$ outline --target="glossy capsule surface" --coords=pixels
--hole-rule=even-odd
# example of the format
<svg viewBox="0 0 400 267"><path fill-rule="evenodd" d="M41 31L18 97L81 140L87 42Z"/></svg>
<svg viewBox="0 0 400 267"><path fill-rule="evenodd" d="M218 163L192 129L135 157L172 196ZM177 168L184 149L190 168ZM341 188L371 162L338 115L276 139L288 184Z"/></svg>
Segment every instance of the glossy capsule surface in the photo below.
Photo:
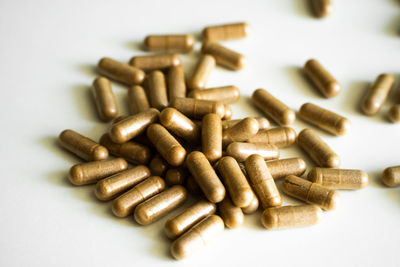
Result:
<svg viewBox="0 0 400 267"><path fill-rule="evenodd" d="M278 147L274 145L263 143L253 143L237 142L233 142L227 146L226 151L228 155L234 158L239 162L244 162L249 156L253 154L257 154L261 156L266 160L276 159L279 158L280 153Z"/></svg>
<svg viewBox="0 0 400 267"><path fill-rule="evenodd" d="M269 120L263 117L254 117L257 121L258 122L259 130L264 130L269 128L270 127L270 123ZM236 119L232 120L226 120L222 121L222 126L224 130L231 127L241 121L243 119Z"/></svg>
<svg viewBox="0 0 400 267"><path fill-rule="evenodd" d="M396 104L391 107L388 112L388 118L391 122L395 123L400 122L400 104Z"/></svg>
<svg viewBox="0 0 400 267"><path fill-rule="evenodd" d="M266 164L271 174L274 179L280 179L285 177L289 175L301 176L305 171L306 169L306 164L304 160L300 158L288 158L286 159L281 159L266 161Z"/></svg>
<svg viewBox="0 0 400 267"><path fill-rule="evenodd" d="M153 51L174 51L186 53L192 51L195 40L193 36L188 34L174 35L170 35L150 35L145 38L144 42L144 46L146 50Z"/></svg>
<svg viewBox="0 0 400 267"><path fill-rule="evenodd" d="M299 205L297 206L291 206L275 207L266 209L262 214L261 221L263 226L267 229L273 230L274 229L279 229L310 226L319 223L322 217L322 210L318 206L314 205Z"/></svg>
<svg viewBox="0 0 400 267"><path fill-rule="evenodd" d="M189 80L188 81L188 87L191 89L204 89L206 86L209 77L211 73L214 69L216 65L216 61L214 57L213 56L208 54L203 54L200 58L196 65L192 74Z"/></svg>
<svg viewBox="0 0 400 267"><path fill-rule="evenodd" d="M190 118L195 119L200 119L209 113L213 113L219 115L222 119L225 114L225 107L223 103L217 101L203 100L199 100L191 98L178 98L178 97L171 101L170 106L176 109L182 113Z"/></svg>
<svg viewBox="0 0 400 267"><path fill-rule="evenodd" d="M122 62L106 57L101 59L98 64L97 68L100 73L105 76L112 79L125 84L130 85L137 85L142 83L145 78L145 73L140 69L134 67Z"/></svg>
<svg viewBox="0 0 400 267"><path fill-rule="evenodd" d="M394 167L389 167L384 170L382 174L382 182L386 185L390 187L400 186L400 166L392 166Z"/></svg>
<svg viewBox="0 0 400 267"><path fill-rule="evenodd" d="M143 70L144 71L161 70L166 69L173 66L177 66L181 65L181 60L178 54L156 54L154 55L136 56L131 59L130 61L130 65L138 68Z"/></svg>
<svg viewBox="0 0 400 267"><path fill-rule="evenodd" d="M168 186L177 185L182 185L186 182L185 181L189 174L187 169L185 167L181 166L182 167L172 168L168 169L165 175L165 180Z"/></svg>
<svg viewBox="0 0 400 267"><path fill-rule="evenodd" d="M150 109L150 105L145 91L142 86L136 85L129 88L128 89L128 102L131 115L133 115L147 110Z"/></svg>
<svg viewBox="0 0 400 267"><path fill-rule="evenodd" d="M218 203L218 212L221 216L224 221L226 227L233 229L236 228L240 227L243 223L244 219L244 215L242 210L241 208L234 205L228 196L226 196L224 200L222 202Z"/></svg>
<svg viewBox="0 0 400 267"><path fill-rule="evenodd" d="M218 101L225 104L229 103L233 103L238 101L240 97L240 93L239 89L235 86L230 85L232 86L227 86L211 88L203 89L196 89L191 91L188 95L188 97L192 98L205 100Z"/></svg>
<svg viewBox="0 0 400 267"><path fill-rule="evenodd" d="M224 41L234 39L244 38L247 37L250 31L250 27L247 23L243 22L239 22L241 23L235 23L219 25L209 26L203 29L202 34L203 39L206 41Z"/></svg>
<svg viewBox="0 0 400 267"><path fill-rule="evenodd" d="M316 183L329 188L336 189L361 189L367 186L369 182L369 178L367 173L361 170L342 169L326 168L315 167L310 170L307 177L311 182Z"/></svg>
<svg viewBox="0 0 400 267"><path fill-rule="evenodd" d="M168 99L166 83L164 74L161 71L157 70L153 71L148 75L147 80L147 89L151 106L156 109L161 110L160 111L168 106Z"/></svg>
<svg viewBox="0 0 400 267"><path fill-rule="evenodd" d="M303 70L306 76L315 87L319 90L321 94L327 98L334 97L340 93L341 89L341 85L318 61L314 59L309 59L305 64Z"/></svg>
<svg viewBox="0 0 400 267"><path fill-rule="evenodd" d="M389 74L380 74L377 78L372 86L368 89L367 93L362 102L361 108L364 114L371 116L376 114L381 108L383 104L386 100L389 93L394 84L395 81L393 76Z"/></svg>
<svg viewBox="0 0 400 267"><path fill-rule="evenodd" d="M206 41L208 42L204 42L201 51L204 54L209 54L213 56L216 60L216 64L227 68L231 70L239 70L245 67L247 63L247 58L243 55L224 46L218 43L214 42Z"/></svg>
<svg viewBox="0 0 400 267"><path fill-rule="evenodd" d="M151 160L149 164L149 167L151 171L152 175L161 176L162 178L170 166L169 165L165 159L159 154L156 154Z"/></svg>
<svg viewBox="0 0 400 267"><path fill-rule="evenodd" d="M249 117L250 118L245 118L233 126L224 130L222 134L222 145L224 148L233 142L238 142L245 141L249 139L254 136L258 132L259 128L257 120L253 118Z"/></svg>
<svg viewBox="0 0 400 267"><path fill-rule="evenodd" d="M315 16L318 18L322 18L327 16L331 14L332 13L333 5L331 1L332 0L310 0L311 7L314 15Z"/></svg>
<svg viewBox="0 0 400 267"><path fill-rule="evenodd" d="M290 127L277 127L270 129L260 130L253 136L248 139L247 142L252 143L262 143L271 144L276 146L280 148L282 148L290 146L295 143L296 139L296 133L294 129Z"/></svg>
<svg viewBox="0 0 400 267"><path fill-rule="evenodd" d="M186 87L185 74L184 69L180 66L173 66L168 69L167 75L167 79L168 97L170 102L174 100L177 97L186 97Z"/></svg>
<svg viewBox="0 0 400 267"><path fill-rule="evenodd" d="M219 159L222 155L222 129L221 118L216 114L211 113L204 116L202 120L201 133L201 137L202 151L206 157L210 162L214 162Z"/></svg>
<svg viewBox="0 0 400 267"><path fill-rule="evenodd" d="M113 119L118 116L118 109L112 89L111 84L109 80L103 77L99 77L94 80L93 85L93 93L98 113L101 120L105 121L109 121Z"/></svg>

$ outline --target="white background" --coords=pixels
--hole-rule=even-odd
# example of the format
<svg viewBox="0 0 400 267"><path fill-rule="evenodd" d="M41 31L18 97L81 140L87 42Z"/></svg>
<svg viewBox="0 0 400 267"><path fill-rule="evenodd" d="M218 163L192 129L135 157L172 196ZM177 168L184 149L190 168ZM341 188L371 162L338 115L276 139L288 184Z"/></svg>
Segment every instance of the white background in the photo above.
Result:
<svg viewBox="0 0 400 267"><path fill-rule="evenodd" d="M391 103L387 103L375 117L366 117L359 112L360 101L370 83L382 72L393 73L400 85L400 35L400 2L392 0L370 0L334 1L334 14L323 20L312 18L304 0L217 1L6 1L0 1L0 25L1 129L0 266L146 266L208 266L224 265L251 266L399 266L400 210L400 188L385 188L380 181L381 172L388 166L400 165L400 125L388 123L385 116ZM81 161L58 147L57 136L63 129L72 128L96 140L106 131L108 125L99 121L89 89L96 74L94 67L101 57L108 56L124 61L144 52L139 50L141 42L148 33L198 33L207 25L247 20L253 30L249 38L224 44L248 56L249 66L242 71L233 72L218 68L211 75L208 86L237 85L241 90L243 98L233 106L234 118L260 114L249 103L248 98L256 88L263 87L295 110L308 101L321 105L347 117L352 121L351 131L344 137L335 137L318 130L321 135L341 157L343 168L364 169L370 176L370 186L360 191L341 191L342 203L336 211L324 212L323 221L317 226L298 229L267 231L260 226L260 212L246 217L242 228L234 230L227 230L209 246L185 261L177 262L169 254L170 241L161 233L166 218L150 226L140 228L131 218L117 219L110 213L110 203L101 203L95 199L92 186L74 187L66 179L69 167ZM311 57L318 59L341 82L343 89L339 96L326 100L306 82L298 70ZM126 90L122 85L113 84L121 112L127 114ZM303 156L311 168L313 164L296 146L282 150L282 157ZM196 60L200 43L196 44L196 52L183 56L184 66L190 73ZM293 126L297 131L310 126L298 120ZM300 203L285 196L285 204ZM390 97L394 103L394 93Z"/></svg>

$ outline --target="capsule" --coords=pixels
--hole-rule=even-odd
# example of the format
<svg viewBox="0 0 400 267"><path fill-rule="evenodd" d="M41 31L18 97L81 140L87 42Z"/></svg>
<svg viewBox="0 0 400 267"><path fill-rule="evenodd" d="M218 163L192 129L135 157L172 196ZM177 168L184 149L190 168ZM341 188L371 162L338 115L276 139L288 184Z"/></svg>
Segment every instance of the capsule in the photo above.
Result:
<svg viewBox="0 0 400 267"><path fill-rule="evenodd" d="M229 105L225 104L224 105L224 113L223 120L230 120L233 114L232 112L232 108Z"/></svg>
<svg viewBox="0 0 400 267"><path fill-rule="evenodd" d="M141 86L136 85L129 88L128 89L128 101L130 112L133 115L147 110L150 109L150 105L145 91Z"/></svg>
<svg viewBox="0 0 400 267"><path fill-rule="evenodd" d="M130 61L130 65L143 70L144 71L162 70L173 66L177 66L181 65L181 60L178 54L156 54L154 55L136 56L131 59Z"/></svg>
<svg viewBox="0 0 400 267"><path fill-rule="evenodd" d="M305 64L303 70L306 76L315 87L319 90L321 94L327 98L331 98L339 94L341 90L341 85L318 61L314 59L309 59Z"/></svg>
<svg viewBox="0 0 400 267"><path fill-rule="evenodd" d="M339 168L341 162L339 157L314 131L310 129L303 129L299 134L297 140L298 145L321 167L335 168Z"/></svg>
<svg viewBox="0 0 400 267"><path fill-rule="evenodd" d="M239 207L235 206L229 198L227 195L224 200L222 202L218 203L218 211L222 218L224 222L225 226L232 229L240 227L243 223L244 219L244 215L242 209Z"/></svg>
<svg viewBox="0 0 400 267"><path fill-rule="evenodd" d="M332 5L331 0L310 0L311 2L312 11L317 18L322 18L327 16L330 14L331 14L333 7L333 3Z"/></svg>
<svg viewBox="0 0 400 267"><path fill-rule="evenodd" d="M67 129L60 133L58 141L60 145L67 150L71 152L81 158L88 161L93 161L107 159L109 155L107 148L84 136L72 130Z"/></svg>
<svg viewBox="0 0 400 267"><path fill-rule="evenodd" d="M239 89L235 86L224 86L222 87L209 88L202 90L204 89L198 89L190 91L190 92L187 97L204 100L218 101L222 103L231 103L236 102L238 101L240 97L240 93Z"/></svg>
<svg viewBox="0 0 400 267"><path fill-rule="evenodd" d="M282 148L290 146L295 143L296 139L296 133L294 129L289 127L279 127L275 128L263 130L259 130L257 134L247 140L247 142L252 143L264 143L276 145L277 147Z"/></svg>
<svg viewBox="0 0 400 267"><path fill-rule="evenodd" d="M390 187L395 187L400 185L400 166L392 166L394 167L389 167L384 170L382 176L382 182L386 185Z"/></svg>
<svg viewBox="0 0 400 267"><path fill-rule="evenodd" d="M112 159L97 161L95 161L79 164L72 166L69 172L69 179L72 184L77 185L83 185L92 184L104 178L124 170L127 169L128 165L126 161L122 158L115 158L117 159Z"/></svg>
<svg viewBox="0 0 400 267"><path fill-rule="evenodd" d="M114 80L124 83L128 85L134 85L141 84L145 77L145 73L140 69L131 66L125 63L120 62L110 58L102 58L99 62L97 67L99 72L105 76Z"/></svg>
<svg viewBox="0 0 400 267"><path fill-rule="evenodd" d="M219 159L222 155L222 128L221 119L218 115L210 113L204 116L202 122L201 133L201 137L202 151L206 157L210 162L214 162Z"/></svg>
<svg viewBox="0 0 400 267"><path fill-rule="evenodd" d="M262 214L261 220L262 224L265 228L270 230L277 229L291 228L298 227L302 227L314 225L319 223L322 217L322 210L318 206L312 205L299 205L297 206L286 206L269 208L265 210Z"/></svg>
<svg viewBox="0 0 400 267"><path fill-rule="evenodd" d="M150 170L152 175L159 176L164 176L164 175L169 167L168 163L165 160L161 155L157 154L156 154L150 162L149 165Z"/></svg>
<svg viewBox="0 0 400 267"><path fill-rule="evenodd" d="M243 212L243 213L247 214L251 214L257 211L259 207L259 201L257 197L254 192L255 191L251 191L253 192L253 197L249 205L241 208Z"/></svg>
<svg viewBox="0 0 400 267"><path fill-rule="evenodd" d="M111 86L111 84L109 80L103 77L99 77L94 80L93 85L93 93L99 116L101 120L105 121L109 121L115 118L118 114L118 110L113 92Z"/></svg>
<svg viewBox="0 0 400 267"><path fill-rule="evenodd" d="M276 159L279 158L280 153L277 146L263 143L251 143L237 142L233 142L227 146L226 151L228 155L234 158L239 162L244 162L249 156L253 154L257 154L264 158L264 160Z"/></svg>
<svg viewBox="0 0 400 267"><path fill-rule="evenodd" d="M361 170L340 169L324 168L315 167L310 170L307 177L310 181L332 189L361 189L367 186L369 181L368 174Z"/></svg>
<svg viewBox="0 0 400 267"><path fill-rule="evenodd" d="M301 176L305 172L306 168L306 164L304 160L300 158L289 158L285 159L280 159L276 160L266 161L266 164L271 174L274 179L280 179L285 177L289 175Z"/></svg>
<svg viewBox="0 0 400 267"><path fill-rule="evenodd" d="M201 51L204 54L208 54L212 55L215 59L217 65L220 65L227 68L231 70L239 70L245 67L247 63L247 58L243 55L225 47L215 42L204 42Z"/></svg>
<svg viewBox="0 0 400 267"><path fill-rule="evenodd" d="M213 113L219 115L222 119L225 114L225 109L224 104L216 101L203 100L199 100L190 98L175 98L170 104L170 106L176 109L185 115L193 119L200 119L209 113Z"/></svg>
<svg viewBox="0 0 400 267"><path fill-rule="evenodd" d="M194 225L203 219L210 215L214 214L216 210L216 206L215 204L205 200L201 200L189 207L179 214L172 218L167 220L164 227L164 231L168 238L175 239L180 236L188 230Z"/></svg>
<svg viewBox="0 0 400 267"><path fill-rule="evenodd" d="M250 31L250 27L247 23L241 22L242 23L237 23L221 25L211 26L206 27L202 32L203 39L206 41L224 41L234 39L238 39L247 37Z"/></svg>
<svg viewBox="0 0 400 267"><path fill-rule="evenodd" d="M186 168L184 167L179 167L175 168L172 168L168 169L165 176L165 180L168 186L177 185L183 185L188 175L188 172Z"/></svg>
<svg viewBox="0 0 400 267"><path fill-rule="evenodd" d="M151 106L161 111L163 109L168 106L168 99L167 92L166 83L164 75L161 71L155 70L157 71L152 71L149 75L147 79L148 92Z"/></svg>
<svg viewBox="0 0 400 267"><path fill-rule="evenodd" d="M272 119L277 123L282 125L286 125L291 124L295 121L296 117L295 112L265 90L263 89L258 89L253 92L251 99L252 103L264 113Z"/></svg>
<svg viewBox="0 0 400 267"><path fill-rule="evenodd" d="M190 193L194 195L198 195L202 194L201 188L199 186L193 176L188 176L187 180L186 181L185 186Z"/></svg>
<svg viewBox="0 0 400 267"><path fill-rule="evenodd" d="M391 122L396 123L396 122L400 122L400 104L396 104L398 105L394 105L389 109L388 114L388 118Z"/></svg>
<svg viewBox="0 0 400 267"><path fill-rule="evenodd" d="M269 207L279 206L282 204L282 200L273 178L270 173L266 165L264 159L260 156L256 154L250 156L246 159L245 164L246 171L257 196L264 210Z"/></svg>
<svg viewBox="0 0 400 267"><path fill-rule="evenodd" d="M393 76L389 74L382 74L377 77L374 83L369 89L365 97L362 102L361 108L364 114L371 116L376 114L381 108L383 104L386 100L389 93L394 84L395 81Z"/></svg>
<svg viewBox="0 0 400 267"><path fill-rule="evenodd" d="M167 78L167 84L169 101L171 102L173 100L178 97L182 97L182 98L186 97L186 86L184 69L180 66L173 66L168 69Z"/></svg>
<svg viewBox="0 0 400 267"><path fill-rule="evenodd" d="M270 127L270 123L267 118L261 117L254 117L257 121L258 122L259 130L265 130L269 128ZM223 130L224 130L233 126L242 120L243 119L237 119L233 120L223 120L222 123Z"/></svg>
<svg viewBox="0 0 400 267"><path fill-rule="evenodd" d="M203 153L197 151L193 151L187 156L186 163L187 167L197 183L208 200L213 203L217 203L223 200L225 196L225 189L222 183L215 172L213 168Z"/></svg>
<svg viewBox="0 0 400 267"><path fill-rule="evenodd" d="M142 165L135 166L136 167L122 171L104 179L97 182L95 189L95 193L96 197L100 200L107 201L114 198L119 194L134 186L150 176L150 170L146 166Z"/></svg>
<svg viewBox="0 0 400 267"><path fill-rule="evenodd" d="M120 144L124 143L137 136L144 132L149 125L158 121L159 116L160 112L156 109L152 108L150 109L136 114L128 117L125 119L111 126L110 132L109 132L111 140L116 143Z"/></svg>
<svg viewBox="0 0 400 267"><path fill-rule="evenodd" d="M116 217L125 217L129 215L133 214L136 206L151 197L156 195L161 192L165 189L165 182L161 177L157 176L151 176L140 183L125 193L114 200L112 204L112 211Z"/></svg>
<svg viewBox="0 0 400 267"><path fill-rule="evenodd" d="M230 143L235 142L245 141L249 139L257 133L259 129L257 120L253 118L246 118L241 121L233 126L223 131L222 136L222 145L224 148L230 144Z"/></svg>
<svg viewBox="0 0 400 267"><path fill-rule="evenodd" d="M347 133L351 125L350 121L346 118L339 115L333 112L311 103L306 103L301 106L299 112L299 116L304 120L332 134L337 135L343 135Z"/></svg>
<svg viewBox="0 0 400 267"><path fill-rule="evenodd" d="M185 53L190 52L193 48L195 40L193 36L188 34L183 35L150 35L145 38L144 42L144 46L146 50L153 51L173 51Z"/></svg>
<svg viewBox="0 0 400 267"><path fill-rule="evenodd" d="M191 77L188 81L188 87L191 89L204 89L206 86L207 81L213 69L215 68L216 62L215 58L211 55L207 54L203 54L197 63Z"/></svg>

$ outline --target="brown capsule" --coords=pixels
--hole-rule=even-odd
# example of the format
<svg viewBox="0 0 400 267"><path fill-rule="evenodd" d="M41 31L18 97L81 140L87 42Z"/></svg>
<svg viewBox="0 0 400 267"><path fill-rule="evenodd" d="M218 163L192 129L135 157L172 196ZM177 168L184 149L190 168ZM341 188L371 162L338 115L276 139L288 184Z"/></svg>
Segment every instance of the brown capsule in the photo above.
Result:
<svg viewBox="0 0 400 267"><path fill-rule="evenodd" d="M341 90L341 85L318 61L314 59L309 59L305 64L303 70L306 76L310 81L320 92L323 95L327 98L333 97L339 94Z"/></svg>
<svg viewBox="0 0 400 267"><path fill-rule="evenodd" d="M223 119L226 120L230 120L233 114L232 112L232 108L229 105L225 104L224 105L224 114Z"/></svg>
<svg viewBox="0 0 400 267"><path fill-rule="evenodd" d="M172 218L167 220L164 227L164 231L168 238L175 239L180 236L188 230L194 225L208 216L214 214L216 210L216 206L215 204L205 200L201 200L193 205L185 209L184 211Z"/></svg>
<svg viewBox="0 0 400 267"><path fill-rule="evenodd" d="M303 129L299 134L297 140L298 145L321 167L335 168L339 167L341 162L339 156L318 136L316 132L310 129Z"/></svg>
<svg viewBox="0 0 400 267"><path fill-rule="evenodd" d="M112 159L97 161L95 161L79 164L72 166L69 172L69 179L72 184L77 185L84 185L91 184L95 183L104 178L124 170L127 169L128 165L126 161L122 158L115 158L117 159Z"/></svg>
<svg viewBox="0 0 400 267"><path fill-rule="evenodd" d="M208 41L204 43L200 51L204 54L208 54L212 55L215 59L217 64L232 70L239 70L245 67L247 63L247 58L243 55L225 47L215 42L210 42Z"/></svg>
<svg viewBox="0 0 400 267"><path fill-rule="evenodd" d="M147 79L148 92L151 106L161 111L163 109L168 106L168 99L167 92L166 83L164 75L161 71L155 70L157 71L152 71L149 75Z"/></svg>
<svg viewBox="0 0 400 267"><path fill-rule="evenodd" d="M128 102L131 114L134 115L136 114L147 110L150 109L150 105L145 91L141 86L136 85L129 88L128 89Z"/></svg>
<svg viewBox="0 0 400 267"><path fill-rule="evenodd" d="M245 141L256 135L259 129L257 120L253 118L249 117L250 118L245 118L240 121L240 122L229 128L223 131L222 136L222 145L224 148L230 144L230 143L235 142Z"/></svg>
<svg viewBox="0 0 400 267"><path fill-rule="evenodd" d="M259 201L257 197L254 192L255 191L251 191L253 192L253 197L249 205L241 208L243 212L243 213L247 214L251 214L257 211L259 207Z"/></svg>
<svg viewBox="0 0 400 267"><path fill-rule="evenodd" d="M296 113L279 100L270 94L270 93L263 89L258 89L253 92L251 99L252 103L265 114L275 121L275 122L279 124L284 125L292 124L296 118Z"/></svg>
<svg viewBox="0 0 400 267"><path fill-rule="evenodd" d="M285 177L289 175L301 176L305 171L306 169L306 164L304 160L300 158L289 158L285 159L281 159L269 161L266 161L266 164L271 174L274 179L280 179Z"/></svg>
<svg viewBox="0 0 400 267"><path fill-rule="evenodd" d="M332 189L361 189L367 186L369 181L368 174L361 170L340 169L324 168L315 167L310 170L307 177L310 181Z"/></svg>
<svg viewBox="0 0 400 267"><path fill-rule="evenodd" d="M151 174L157 176L164 176L169 166L168 164L162 156L158 154L156 154L150 162L149 165L150 171L151 169Z"/></svg>
<svg viewBox="0 0 400 267"><path fill-rule="evenodd" d="M222 155L222 128L221 119L218 115L210 113L204 116L202 122L201 133L201 137L202 151L206 157L210 162L214 162L219 159Z"/></svg>
<svg viewBox="0 0 400 267"><path fill-rule="evenodd" d="M201 57L197 63L191 77L188 81L188 87L191 89L204 89L206 86L207 81L213 69L215 68L216 62L215 58L211 55L205 54L201 56Z"/></svg>
<svg viewBox="0 0 400 267"><path fill-rule="evenodd" d="M181 60L178 54L156 54L154 55L136 56L131 59L130 61L130 65L143 70L144 71L162 70L173 66L177 66L181 65Z"/></svg>
<svg viewBox="0 0 400 267"><path fill-rule="evenodd" d="M118 110L115 99L114 94L112 90L110 81L103 77L99 77L94 80L93 85L93 93L95 101L100 119L104 121L109 121L115 118L118 114Z"/></svg>
<svg viewBox="0 0 400 267"><path fill-rule="evenodd" d="M127 115L121 115L117 117L111 122L111 125L113 125L127 118L128 117L130 116Z"/></svg>
<svg viewBox="0 0 400 267"><path fill-rule="evenodd" d="M222 202L218 203L218 211L222 218L226 227L233 229L236 228L240 227L243 223L244 219L244 215L242 210L241 208L234 205L231 201L227 195L224 200Z"/></svg>
<svg viewBox="0 0 400 267"><path fill-rule="evenodd" d="M129 215L133 214L135 207L139 204L153 196L161 192L165 189L165 182L161 177L157 176L151 176L140 183L125 193L114 200L112 204L112 211L116 217L125 217Z"/></svg>
<svg viewBox="0 0 400 267"><path fill-rule="evenodd" d="M382 176L382 182L386 185L390 187L395 187L400 185L400 166L392 166L394 167L389 167L384 170Z"/></svg>
<svg viewBox="0 0 400 267"><path fill-rule="evenodd" d="M200 119L209 113L214 113L218 115L223 118L225 113L225 109L224 104L216 101L203 100L199 100L190 98L175 98L170 104L170 106L176 109L185 115L191 118L196 119Z"/></svg>
<svg viewBox="0 0 400 267"><path fill-rule="evenodd" d="M249 156L253 154L257 154L261 156L266 160L279 158L280 154L279 150L277 146L264 143L251 143L237 142L233 142L227 146L226 151L228 155L234 158L239 162L244 162Z"/></svg>
<svg viewBox="0 0 400 267"><path fill-rule="evenodd" d="M71 152L81 158L88 161L93 161L107 159L109 155L107 148L84 136L72 130L67 129L60 133L58 141L60 145L67 150Z"/></svg>
<svg viewBox="0 0 400 267"><path fill-rule="evenodd" d="M221 25L211 26L206 27L202 32L203 39L206 41L223 41L227 40L243 38L247 37L250 31L250 27L247 23L241 22L242 23L237 23Z"/></svg>
<svg viewBox="0 0 400 267"><path fill-rule="evenodd" d="M222 103L231 103L236 102L238 101L240 97L240 93L239 89L235 86L222 86L224 87L219 87L204 89L205 90L200 89L192 90L188 95L188 97L205 100L218 101Z"/></svg>
<svg viewBox="0 0 400 267"><path fill-rule="evenodd" d="M144 42L144 46L146 50L153 51L175 51L185 53L190 52L193 48L195 40L193 36L188 34L183 35L150 35L145 38Z"/></svg>
<svg viewBox="0 0 400 267"><path fill-rule="evenodd" d="M186 181L186 187L189 192L194 195L200 195L202 193L201 189L197 183L193 176L189 176Z"/></svg>
<svg viewBox="0 0 400 267"><path fill-rule="evenodd" d="M111 140L116 143L120 144L124 143L137 136L144 132L149 125L158 121L160 112L156 109L152 108L151 109L144 111L128 117L125 119L111 126L110 132L109 132Z"/></svg>
<svg viewBox="0 0 400 267"><path fill-rule="evenodd" d="M257 121L258 122L259 130L264 130L269 128L270 127L270 123L269 123L268 119L267 119L263 117L254 117ZM237 119L233 120L223 120L222 123L223 130L224 130L233 126L242 120L243 119Z"/></svg>
<svg viewBox="0 0 400 267"><path fill-rule="evenodd" d="M393 76L389 74L382 74L377 77L374 83L369 89L367 93L362 102L361 108L364 114L371 116L376 114L381 108L383 104L386 100L389 93L394 84L395 81Z"/></svg>
<svg viewBox="0 0 400 267"><path fill-rule="evenodd" d="M150 176L150 170L146 166L142 165L138 165L138 166L122 171L104 179L97 182L95 189L95 193L96 197L100 200L107 201L113 199L113 198L139 183L145 179Z"/></svg>
<svg viewBox="0 0 400 267"><path fill-rule="evenodd" d="M396 122L400 122L400 104L396 104L391 107L388 112L388 118L391 122L396 123Z"/></svg>
<svg viewBox="0 0 400 267"><path fill-rule="evenodd" d="M333 7L333 3L332 5L331 0L310 0L311 7L313 12L316 17L321 18L328 16L330 14L331 14Z"/></svg>
<svg viewBox="0 0 400 267"><path fill-rule="evenodd" d="M197 151L193 151L187 156L186 163L187 167L197 183L208 200L213 203L217 203L223 200L226 192L224 186L215 172L213 168L203 153Z"/></svg>
<svg viewBox="0 0 400 267"><path fill-rule="evenodd" d="M176 168L172 168L168 169L165 176L165 180L168 186L177 185L183 185L188 175L188 172L186 168L184 167L180 167Z"/></svg>
<svg viewBox="0 0 400 267"><path fill-rule="evenodd" d="M277 147L282 148L287 147L295 143L296 139L296 133L294 129L289 127L279 127L275 128L263 130L259 130L257 134L247 140L247 142L252 143L264 143L276 145Z"/></svg>
<svg viewBox="0 0 400 267"><path fill-rule="evenodd" d="M245 164L246 171L257 196L264 210L269 207L279 206L282 204L282 200L273 178L270 173L265 163L264 158L256 154L253 154L246 159Z"/></svg>
<svg viewBox="0 0 400 267"><path fill-rule="evenodd" d="M114 80L130 85L134 85L141 84L145 77L145 73L140 69L131 66L125 63L120 62L110 58L102 58L98 64L98 71L102 74Z"/></svg>
<svg viewBox="0 0 400 267"><path fill-rule="evenodd" d="M266 209L263 213L261 219L262 225L269 230L309 226L314 225L319 223L322 217L322 210L318 206L312 205L299 205L297 206L291 206L275 207Z"/></svg>
<svg viewBox="0 0 400 267"><path fill-rule="evenodd" d="M169 101L171 102L173 100L177 97L182 97L182 98L186 97L186 86L184 69L180 66L173 66L168 69L167 78L167 84Z"/></svg>
<svg viewBox="0 0 400 267"><path fill-rule="evenodd" d="M179 185L176 185L156 195L136 206L134 213L134 217L136 222L142 225L147 225L152 223L164 216L169 212L178 207L186 201L187 197L187 192L185 188Z"/></svg>
<svg viewBox="0 0 400 267"><path fill-rule="evenodd" d="M149 139L163 158L172 166L180 166L184 162L186 155L186 151L180 143L160 124L153 124L148 127L147 131L147 135Z"/></svg>

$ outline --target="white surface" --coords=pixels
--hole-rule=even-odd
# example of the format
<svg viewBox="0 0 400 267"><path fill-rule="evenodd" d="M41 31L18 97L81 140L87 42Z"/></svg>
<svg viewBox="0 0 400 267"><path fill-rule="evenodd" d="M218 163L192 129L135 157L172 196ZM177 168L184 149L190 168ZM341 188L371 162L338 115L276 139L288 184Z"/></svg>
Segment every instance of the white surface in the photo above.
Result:
<svg viewBox="0 0 400 267"><path fill-rule="evenodd" d="M227 1L0 1L0 30L1 122L1 167L0 266L142 266L201 266L207 265L266 266L399 266L400 210L400 188L385 188L379 180L383 168L400 164L400 125L389 124L385 118L389 102L378 115L371 118L361 115L358 109L361 97L369 84L382 72L395 74L399 83L400 61L398 28L400 6L398 1L367 0L335 1L334 13L326 19L318 20L310 16L303 0ZM321 223L314 227L276 231L264 230L260 224L260 213L246 217L244 226L236 230L227 230L209 246L189 259L181 262L174 261L168 252L170 243L161 232L165 219L147 227L140 227L130 218L120 220L111 215L109 203L98 203L93 194L93 187L73 187L66 179L68 169L79 160L56 146L56 138L63 129L72 128L97 140L108 126L97 119L89 89L95 74L92 69L101 57L107 56L126 61L134 55L145 53L138 50L138 45L148 33L198 33L206 25L247 20L252 27L252 34L248 39L229 42L226 45L247 55L250 63L242 72L232 72L219 68L211 74L209 86L238 85L244 98L233 106L235 118L260 114L249 104L248 97L256 88L263 87L296 110L306 101L322 105L348 117L353 123L350 133L342 137L334 137L317 130L342 158L342 168L358 168L367 171L372 182L365 190L341 192L342 204L336 211L325 212ZM325 99L304 81L298 70L310 57L318 58L343 85L343 90L337 98ZM122 113L126 113L126 88L114 85ZM282 150L282 157L304 155L295 147ZM185 57L185 67L191 71L197 55L193 53ZM294 127L297 131L309 126L297 120ZM285 196L285 203L299 203Z"/></svg>

